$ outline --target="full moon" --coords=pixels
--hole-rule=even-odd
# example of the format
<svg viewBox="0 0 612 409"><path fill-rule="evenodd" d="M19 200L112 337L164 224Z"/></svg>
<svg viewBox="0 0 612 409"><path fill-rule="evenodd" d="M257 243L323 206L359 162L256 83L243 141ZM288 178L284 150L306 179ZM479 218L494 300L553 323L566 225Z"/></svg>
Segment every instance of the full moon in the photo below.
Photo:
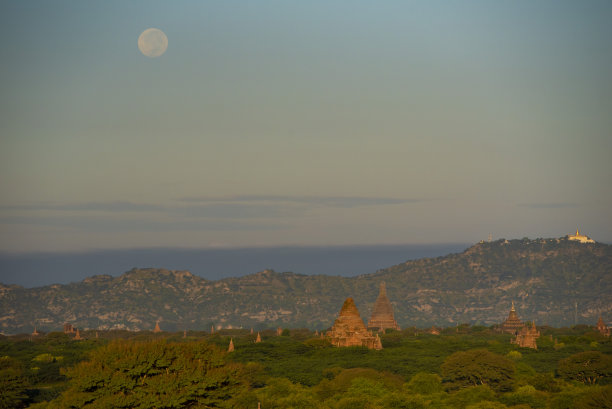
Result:
<svg viewBox="0 0 612 409"><path fill-rule="evenodd" d="M148 28L139 35L138 42L138 47L142 54L149 57L158 57L162 55L166 50L168 45L168 41L167 37L164 32L156 28Z"/></svg>

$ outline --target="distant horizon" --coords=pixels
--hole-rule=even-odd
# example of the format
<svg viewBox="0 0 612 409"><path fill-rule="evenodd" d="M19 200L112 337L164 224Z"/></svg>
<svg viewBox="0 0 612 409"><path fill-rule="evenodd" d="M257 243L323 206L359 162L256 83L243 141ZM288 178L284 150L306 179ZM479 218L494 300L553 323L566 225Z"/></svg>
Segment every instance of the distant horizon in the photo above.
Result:
<svg viewBox="0 0 612 409"><path fill-rule="evenodd" d="M445 243L397 244L315 245L301 245L200 248L180 247L146 247L127 249L103 249L69 252L40 252L18 253L0 252L0 283L7 285L20 285L27 288L53 284L67 284L80 281L94 275L104 275L119 276L133 268L155 268L171 270L185 270L209 280L215 280L246 275L269 269L279 272L289 272L308 275L338 275L348 277L371 273L407 261L423 258L444 256L463 251L480 242L449 242ZM526 237L530 240L565 238L561 237ZM492 242L500 240L522 240L525 236L520 238L493 238ZM610 245L611 243L596 241L596 243Z"/></svg>
<svg viewBox="0 0 612 409"><path fill-rule="evenodd" d="M166 248L106 249L77 252L0 253L0 283L7 285L14 284L29 287L77 282L94 275L104 275L118 276L134 268L157 268L171 270L186 270L195 275L211 280L242 276L269 269L277 271L309 275L321 274L327 275L353 276L371 273L410 260L428 257L436 257L463 251L475 243L439 243L435 244L405 244L310 246L283 246L216 248Z"/></svg>
<svg viewBox="0 0 612 409"><path fill-rule="evenodd" d="M113 251L165 250L201 250L205 251L222 250L259 249L286 248L317 248L370 247L411 246L433 246L459 244L471 246L482 241L489 241L488 235L478 240L466 241L435 241L413 242L395 242L361 243L303 244L296 243L280 244L242 245L216 244L205 246L184 246L176 245L138 246L96 247L80 248L60 250L0 250L0 256L46 255L52 255L83 254L87 253ZM492 237L490 241L506 240L520 240L527 237L529 240L544 239L560 239L576 232L572 230L560 236L551 235L547 236L539 235L536 237L525 235L513 237ZM599 240L593 237L583 230L578 228L581 233L595 240L596 243L607 244L612 244L612 237L608 240Z"/></svg>

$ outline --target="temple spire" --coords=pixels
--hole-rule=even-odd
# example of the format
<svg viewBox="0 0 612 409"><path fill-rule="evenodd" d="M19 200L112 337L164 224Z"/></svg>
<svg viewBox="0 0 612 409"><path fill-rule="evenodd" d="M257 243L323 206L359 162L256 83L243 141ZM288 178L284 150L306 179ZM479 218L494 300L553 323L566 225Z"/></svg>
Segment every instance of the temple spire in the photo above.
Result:
<svg viewBox="0 0 612 409"><path fill-rule="evenodd" d="M511 311L515 311L514 301L513 302L512 300Z"/></svg>
<svg viewBox="0 0 612 409"><path fill-rule="evenodd" d="M374 305L372 315L368 323L368 329L376 329L379 331L383 331L388 328L392 329L399 330L400 328L394 318L393 309L389 300L386 294L386 284L381 281L379 294Z"/></svg>
<svg viewBox="0 0 612 409"><path fill-rule="evenodd" d="M231 337L230 342L228 348L228 352L233 352L235 348L234 347L233 340Z"/></svg>

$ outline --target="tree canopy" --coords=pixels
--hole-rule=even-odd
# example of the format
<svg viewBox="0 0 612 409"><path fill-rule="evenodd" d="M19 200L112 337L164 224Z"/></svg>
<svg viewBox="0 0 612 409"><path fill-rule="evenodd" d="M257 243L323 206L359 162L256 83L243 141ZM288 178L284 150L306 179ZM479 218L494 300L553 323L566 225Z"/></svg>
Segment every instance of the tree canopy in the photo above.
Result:
<svg viewBox="0 0 612 409"><path fill-rule="evenodd" d="M239 364L225 362L224 355L219 349L204 342L186 343L168 343L164 341L141 342L127 341L115 341L91 353L90 361L81 363L66 372L69 379L69 387L58 400L52 402L49 408L179 408L200 405L206 407L229 407L229 400L240 393L244 386L242 373L243 367Z"/></svg>
<svg viewBox="0 0 612 409"><path fill-rule="evenodd" d="M512 380L514 373L514 363L510 360L501 355L493 353L485 349L476 349L474 350L457 352L449 356L444 362L441 367L443 376L443 380L449 390L453 390L471 386L486 385L497 391L503 391L510 390L512 386Z"/></svg>

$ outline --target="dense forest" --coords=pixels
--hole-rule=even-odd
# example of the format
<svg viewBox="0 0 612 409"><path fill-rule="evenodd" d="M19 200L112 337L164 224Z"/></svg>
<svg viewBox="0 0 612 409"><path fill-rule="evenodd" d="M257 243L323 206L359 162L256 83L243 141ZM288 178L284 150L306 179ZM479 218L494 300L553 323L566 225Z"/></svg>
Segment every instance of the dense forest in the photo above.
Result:
<svg viewBox="0 0 612 409"><path fill-rule="evenodd" d="M257 334L246 330L223 330L212 334L203 332L165 333L114 331L83 331L84 340L74 340L74 336L61 333L34 336L20 335L0 338L0 408L258 408L319 408L323 409L386 408L458 408L475 409L498 408L612 408L612 342L588 326L561 328L542 327L537 349L522 348L510 343L511 336L496 331L493 327L465 325L443 329L438 336L413 327L400 331L389 331L381 336L384 349L377 351L359 347L341 348L333 347L323 338L307 329L284 329L280 335L271 330L260 331L262 342L256 343ZM230 340L235 349L227 353Z"/></svg>

